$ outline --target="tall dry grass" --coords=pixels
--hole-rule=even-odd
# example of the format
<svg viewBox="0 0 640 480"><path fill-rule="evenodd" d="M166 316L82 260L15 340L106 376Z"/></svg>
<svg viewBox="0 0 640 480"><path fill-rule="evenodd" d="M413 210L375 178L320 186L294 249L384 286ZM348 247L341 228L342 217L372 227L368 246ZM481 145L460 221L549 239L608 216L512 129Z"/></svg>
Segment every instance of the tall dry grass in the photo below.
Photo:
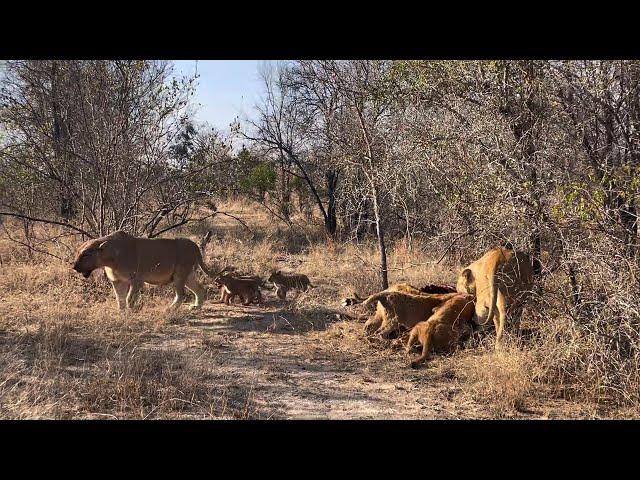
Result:
<svg viewBox="0 0 640 480"><path fill-rule="evenodd" d="M185 336L184 313L168 316L164 310L172 298L171 287L144 287L140 310L123 316L118 312L110 285L99 270L87 281L71 270L68 263L35 251L28 255L25 248L0 236L0 403L1 418L237 418L260 417L249 387L226 389L233 379L222 381L214 366L218 353L214 340L202 340L198 358L169 346L159 347L148 340L154 336L179 337ZM568 286L558 275L547 278L538 295L527 305L521 326L508 325L505 348L494 352L491 328L480 340L475 339L454 355L434 359L437 368L449 370L468 394L497 417L509 417L549 397L590 405L597 415L638 415L640 400L639 360L626 345L611 346L605 310L598 323L580 324L562 312L559 299ZM296 229L275 222L247 202L223 203L219 208L243 219L246 227L229 217L217 216L212 223L196 225L174 232L197 241L210 229L214 234L205 251L207 263L217 268L231 264L242 272L266 276L275 268L307 274L316 287L303 295L293 295L276 316L267 331L324 332L320 338L345 354L369 356L379 363L404 354L400 348L364 342L358 328L336 326L335 313L341 311L340 299L354 291L364 295L379 291L378 254L374 243L353 244L327 240L319 224ZM440 255L415 238L410 247L405 241L391 242L388 249L389 283L406 282L419 286L426 283L454 284L459 265L434 261ZM55 242L38 246L64 258L69 258L69 246ZM630 341L638 337L630 322L626 327ZM208 298L218 295L212 287Z"/></svg>

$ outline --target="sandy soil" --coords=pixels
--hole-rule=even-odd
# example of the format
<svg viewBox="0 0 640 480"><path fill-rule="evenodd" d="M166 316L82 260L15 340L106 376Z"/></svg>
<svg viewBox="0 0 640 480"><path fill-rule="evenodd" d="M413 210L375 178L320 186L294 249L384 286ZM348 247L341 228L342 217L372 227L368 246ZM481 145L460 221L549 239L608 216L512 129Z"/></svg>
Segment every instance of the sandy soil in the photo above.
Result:
<svg viewBox="0 0 640 480"><path fill-rule="evenodd" d="M476 402L470 392L465 392L454 371L447 367L448 357L435 357L425 368L414 370L408 367L408 358L397 341L384 344L380 341L370 341L362 337L362 324L355 321L340 321L328 312L323 321L305 322L282 310L286 303L267 293L264 306L225 305L209 301L202 311L190 314L185 324L167 326L146 344L148 348L178 352L214 366L210 371L210 380L227 393L234 409L245 409L245 417L264 419L469 419L496 418L486 404ZM512 418L546 419L583 416L577 406L565 401L546 400L542 405L534 403L521 411L513 411ZM362 344L354 348L354 341Z"/></svg>
<svg viewBox="0 0 640 480"><path fill-rule="evenodd" d="M57 287L43 279L36 295L14 288L12 305L6 304L5 325L0 331L0 367L8 372L4 381L0 375L1 416L8 418L242 418L265 419L477 419L503 417L533 419L590 417L586 408L550 395L535 395L514 409L493 409L460 374L451 357L435 355L424 368L414 370L409 367L410 356L405 353L399 340L386 342L364 338L362 322L337 319L343 279L323 280L323 275L311 275L317 287L306 293L291 292L286 300L277 299L272 291L263 291L264 304L247 306L217 304L217 291L211 289L202 311L182 311L174 318L166 318L153 303L169 304L173 294L169 291L144 305L137 318L121 319L107 283L98 288L105 300L97 307L102 314L83 315L84 300L68 313L64 294L58 302L46 298L47 289ZM275 259L281 268L300 269L306 259L303 253L278 255ZM60 287L64 293L90 288L90 282L74 282ZM238 227L237 223L227 219L216 224L216 232ZM479 354L471 348L454 353L456 360ZM49 330L38 330L42 318L57 319ZM232 211L259 225L258 214ZM175 403L170 409L154 403L156 398ZM169 394L154 396L153 388L166 388ZM247 248L241 241L235 248L242 252ZM96 298L88 296L86 301L95 306ZM443 280L425 276L422 282ZM21 294L29 303L19 303Z"/></svg>

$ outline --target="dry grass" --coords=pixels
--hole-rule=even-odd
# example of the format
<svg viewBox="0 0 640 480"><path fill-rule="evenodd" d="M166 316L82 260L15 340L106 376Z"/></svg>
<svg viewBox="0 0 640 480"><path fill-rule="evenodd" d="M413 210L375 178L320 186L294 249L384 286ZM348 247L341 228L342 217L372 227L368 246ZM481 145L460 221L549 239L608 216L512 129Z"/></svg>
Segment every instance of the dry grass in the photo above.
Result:
<svg viewBox="0 0 640 480"><path fill-rule="evenodd" d="M536 386L535 381L537 368L530 351L523 350L507 343L498 352L493 349L493 338L483 343L474 354L460 355L453 360L453 368L461 380L468 385L468 389L477 400L486 404L494 417L499 417L509 416L513 411L527 412L527 400L534 395Z"/></svg>
<svg viewBox="0 0 640 480"><path fill-rule="evenodd" d="M109 284L99 273L94 273L89 281L83 281L64 264L37 262L2 266L0 273L0 394L0 416L7 418L118 418L227 417L231 418L242 417L247 398L231 398L217 387L213 376L203 361L195 361L188 355L166 348L150 348L148 339L154 335L173 334L172 329L184 324L185 310L173 315L165 314L163 305L169 297L163 288L151 288L144 294L142 309L122 316L115 306ZM205 349L202 355L213 355Z"/></svg>
<svg viewBox="0 0 640 480"><path fill-rule="evenodd" d="M185 309L170 316L164 310L173 297L169 287L145 287L140 310L124 315L118 313L110 286L99 271L87 281L71 270L68 264L40 253L27 256L26 249L0 236L0 409L1 418L263 418L266 407L256 400L253 383L238 384L234 374L217 366L232 360L229 339L189 327L191 319ZM402 349L401 338L391 342L363 339L361 323L336 321L335 313L342 311L339 300L353 291L366 295L378 290L377 255L375 244L344 244L325 240L321 224L294 230L270 221L252 205L240 202L218 205L221 210L240 216L252 232L229 217L217 217L211 225L201 225L175 233L197 240L210 228L215 233L206 250L206 261L216 268L233 264L239 271L267 276L274 267L306 274L317 287L304 294L292 294L275 312L265 314L264 335L303 335L311 341L290 348L296 354L313 358L320 347L336 365L356 364L366 376L385 375L393 379L406 375L409 358ZM494 352L492 334L452 355L435 358L420 374L459 389L492 417L513 417L550 397L601 403L603 379L596 375L586 376L590 339L569 320L560 316L544 319L538 314L530 315L532 335L526 340L510 333L504 349ZM433 261L436 256L415 240L409 249L404 241L389 245L390 283L405 282L420 286L426 283L454 283L456 269ZM67 259L70 250L58 242L47 246L51 252ZM636 415L638 398L630 394L624 416ZM638 376L627 375L627 392L640 385ZM218 292L209 289L209 302ZM631 365L624 365L625 372L632 372Z"/></svg>

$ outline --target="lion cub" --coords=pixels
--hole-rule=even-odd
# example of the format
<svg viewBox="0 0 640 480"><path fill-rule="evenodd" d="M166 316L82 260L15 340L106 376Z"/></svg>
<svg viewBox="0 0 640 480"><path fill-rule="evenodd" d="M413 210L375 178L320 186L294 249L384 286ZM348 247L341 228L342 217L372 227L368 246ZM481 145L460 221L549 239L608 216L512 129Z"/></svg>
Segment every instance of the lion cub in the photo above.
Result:
<svg viewBox="0 0 640 480"><path fill-rule="evenodd" d="M225 304L230 305L235 296L240 296L243 301L243 305L248 305L253 301L262 302L262 296L260 290L261 280L254 278L237 278L227 274L224 275L218 275L215 279L216 284L222 285L223 289L223 300Z"/></svg>
<svg viewBox="0 0 640 480"><path fill-rule="evenodd" d="M220 290L220 297L219 302L224 303L228 305L233 302L237 295L230 294L228 289L222 284L218 282L215 282L216 287ZM257 282L259 287L262 286L263 282L261 277L254 275L240 275L235 272L230 273L225 273L225 276L231 277L243 280L249 280Z"/></svg>
<svg viewBox="0 0 640 480"><path fill-rule="evenodd" d="M475 311L474 296L466 294L457 294L438 307L434 308L434 313L428 320L419 322L412 329L406 347L406 352L410 353L412 345L417 341L422 345L422 354L411 362L411 366L415 368L427 359L430 350L445 352L450 351L471 334L472 329L471 322Z"/></svg>
<svg viewBox="0 0 640 480"><path fill-rule="evenodd" d="M287 292L291 289L306 291L310 288L314 288L307 276L303 274L284 274L279 270L272 273L268 279L269 282L273 283L276 287L276 295L281 299L285 299Z"/></svg>

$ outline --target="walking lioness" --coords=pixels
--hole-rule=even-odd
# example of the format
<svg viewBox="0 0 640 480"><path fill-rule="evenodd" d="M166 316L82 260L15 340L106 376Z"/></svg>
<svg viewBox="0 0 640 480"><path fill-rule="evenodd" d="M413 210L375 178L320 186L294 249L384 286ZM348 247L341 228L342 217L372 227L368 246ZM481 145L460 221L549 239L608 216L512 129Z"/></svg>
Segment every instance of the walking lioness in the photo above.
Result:
<svg viewBox="0 0 640 480"><path fill-rule="evenodd" d="M505 325L508 303L514 303L516 297L521 296L531 289L533 281L531 260L526 254L502 247L496 247L462 270L457 280L457 290L462 293L474 294L476 298L475 310L478 324L483 325L493 320L496 330L496 347L498 347Z"/></svg>
<svg viewBox="0 0 640 480"><path fill-rule="evenodd" d="M205 289L196 279L196 270L198 266L210 277L215 277L204 264L200 250L194 242L186 238L164 239L151 239L134 237L121 230L108 235L88 241L79 246L76 253L73 269L88 278L93 270L103 268L113 287L120 309L132 308L143 284L162 285L173 284L177 296L169 308L177 308L183 303L185 295L185 287L195 294L195 301L191 308L200 308L204 300Z"/></svg>

